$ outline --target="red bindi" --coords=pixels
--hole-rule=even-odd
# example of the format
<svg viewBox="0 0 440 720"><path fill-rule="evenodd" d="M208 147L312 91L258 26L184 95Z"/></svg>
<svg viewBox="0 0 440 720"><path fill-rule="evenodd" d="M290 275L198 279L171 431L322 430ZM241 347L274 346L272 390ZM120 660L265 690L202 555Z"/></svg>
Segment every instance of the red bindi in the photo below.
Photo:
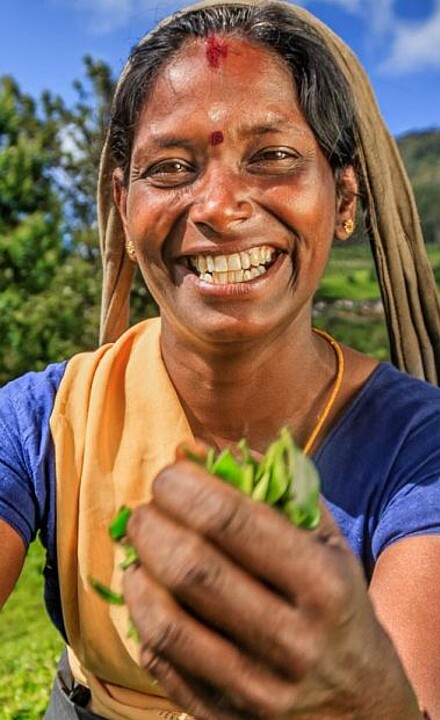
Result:
<svg viewBox="0 0 440 720"><path fill-rule="evenodd" d="M211 146L215 146L223 143L224 141L224 136L222 132L220 131L215 131L211 133L209 140L209 142Z"/></svg>
<svg viewBox="0 0 440 720"><path fill-rule="evenodd" d="M215 68L215 69L219 67L222 60L226 59L228 52L228 44L219 40L215 35L212 35L207 38L206 45L206 56L210 67Z"/></svg>

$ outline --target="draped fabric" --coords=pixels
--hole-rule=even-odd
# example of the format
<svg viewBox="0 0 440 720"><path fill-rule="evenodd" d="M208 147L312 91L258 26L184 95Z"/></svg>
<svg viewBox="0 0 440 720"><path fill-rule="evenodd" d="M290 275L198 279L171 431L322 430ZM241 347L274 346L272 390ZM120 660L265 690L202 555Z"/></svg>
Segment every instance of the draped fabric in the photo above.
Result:
<svg viewBox="0 0 440 720"><path fill-rule="evenodd" d="M176 447L181 442L193 442L193 436L161 357L160 346L160 319L154 319L135 326L113 345L106 345L96 352L77 355L69 363L58 391L51 420L51 430L55 449L57 484L57 552L63 616L69 645L69 662L76 679L89 687L92 693L91 711L113 720L142 720L177 719L182 713L138 665L139 648L136 642L128 637L129 620L125 606L108 605L91 589L90 578L96 579L117 591L121 591L120 548L111 541L107 528L121 506L133 507L151 499L151 482L161 469L174 460Z"/></svg>
<svg viewBox="0 0 440 720"><path fill-rule="evenodd" d="M278 4L296 14L320 34L351 86L357 111L357 131L360 139L359 156L359 181L363 191L368 234L376 266L384 306L392 360L398 368L435 384L440 381L440 306L432 271L427 257L414 197L394 140L390 135L379 112L370 84L356 56L331 30L304 9L283 2ZM101 319L101 342L111 341L119 337L129 324L129 298L134 268L124 250L124 236L120 220L112 198L112 174L114 166L107 141L102 152L98 194L99 222L104 274ZM246 5L265 5L265 0L216 1L209 0L191 8L233 4Z"/></svg>

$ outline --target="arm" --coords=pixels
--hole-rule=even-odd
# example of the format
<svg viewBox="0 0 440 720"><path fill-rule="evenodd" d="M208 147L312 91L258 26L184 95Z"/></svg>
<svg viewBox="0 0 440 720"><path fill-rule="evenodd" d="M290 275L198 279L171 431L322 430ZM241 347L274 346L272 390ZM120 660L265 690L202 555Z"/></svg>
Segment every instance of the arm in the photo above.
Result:
<svg viewBox="0 0 440 720"><path fill-rule="evenodd" d="M23 565L27 547L40 528L48 550L54 554L50 544L54 534L49 523L53 517L54 498L49 421L55 395L64 370L64 364L52 366L42 373L30 373L9 383L0 390L0 607L4 604L17 580Z"/></svg>
<svg viewBox="0 0 440 720"><path fill-rule="evenodd" d="M9 596L17 581L23 566L26 552L22 537L10 526L0 519L0 608L3 606Z"/></svg>
<svg viewBox="0 0 440 720"><path fill-rule="evenodd" d="M421 707L426 708L432 719L440 717L440 615L438 609L440 605L440 585L439 580L440 558L440 536L416 536L399 541L384 550L377 562L370 587L370 594L378 617L392 639L419 699Z"/></svg>
<svg viewBox="0 0 440 720"><path fill-rule="evenodd" d="M141 638L141 662L183 709L204 720L236 720L262 717L313 720L419 720L421 716L414 695L393 646L374 614L360 567L327 512L317 532L304 531L290 525L279 513L247 498L191 464L182 461L160 473L154 484L154 502L135 511L129 524L129 536L137 548L142 564L125 573L124 593Z"/></svg>

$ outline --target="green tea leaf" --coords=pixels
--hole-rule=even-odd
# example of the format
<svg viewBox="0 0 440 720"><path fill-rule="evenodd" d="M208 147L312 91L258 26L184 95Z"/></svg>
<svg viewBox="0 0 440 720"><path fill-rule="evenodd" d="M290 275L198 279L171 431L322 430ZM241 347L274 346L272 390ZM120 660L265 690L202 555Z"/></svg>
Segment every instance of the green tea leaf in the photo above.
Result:
<svg viewBox="0 0 440 720"><path fill-rule="evenodd" d="M266 472L260 477L255 486L252 492L252 498L257 501L261 501L262 502L267 501L267 495L269 484L270 477L270 473L267 469Z"/></svg>
<svg viewBox="0 0 440 720"><path fill-rule="evenodd" d="M118 512L118 513L112 522L109 527L109 533L113 540L117 541L122 539L126 534L126 530L129 518L130 518L132 511L131 509L123 505Z"/></svg>
<svg viewBox="0 0 440 720"><path fill-rule="evenodd" d="M112 604L119 605L123 605L125 601L123 595L115 592L105 585L99 581L93 578L89 578L89 583L93 588L107 603Z"/></svg>
<svg viewBox="0 0 440 720"><path fill-rule="evenodd" d="M129 543L123 543L122 545L124 552L125 557L123 561L119 565L120 569L124 570L133 565L137 563L139 559L137 552L133 545Z"/></svg>
<svg viewBox="0 0 440 720"><path fill-rule="evenodd" d="M212 473L228 482L239 489L241 489L244 483L243 472L243 467L233 454L229 448L223 450L212 465Z"/></svg>
<svg viewBox="0 0 440 720"><path fill-rule="evenodd" d="M294 470L289 489L289 499L286 505L286 511L294 524L310 529L316 526L319 522L320 517L319 504L319 493L320 485L318 473L313 463L308 457L298 450L296 450L294 460Z"/></svg>
<svg viewBox="0 0 440 720"><path fill-rule="evenodd" d="M227 448L218 454L211 446L204 455L189 449L184 449L186 457L254 499L273 506L285 514L294 525L307 529L314 529L320 522L319 495L319 477L313 462L296 446L288 429L282 428L277 439L272 442L259 462L252 456L246 439L240 440L236 447L236 453ZM123 505L109 528L110 536L122 546L125 556L119 567L124 570L138 561L137 551L126 539L127 524L132 511ZM94 579L90 579L90 584L106 602L120 605L124 603L123 596Z"/></svg>

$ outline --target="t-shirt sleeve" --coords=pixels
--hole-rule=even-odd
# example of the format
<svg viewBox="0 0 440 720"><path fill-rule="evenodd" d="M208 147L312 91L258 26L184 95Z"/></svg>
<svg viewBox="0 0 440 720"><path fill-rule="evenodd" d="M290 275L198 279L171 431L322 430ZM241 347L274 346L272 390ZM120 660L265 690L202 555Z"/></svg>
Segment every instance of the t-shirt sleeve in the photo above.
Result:
<svg viewBox="0 0 440 720"><path fill-rule="evenodd" d="M387 486L387 493L383 499L382 512L372 538L372 550L375 561L384 549L399 540L407 537L425 534L440 534L440 412L436 412L415 427L413 426L396 454L392 470L392 481Z"/></svg>
<svg viewBox="0 0 440 720"><path fill-rule="evenodd" d="M65 363L49 365L45 371L37 373L31 372L9 383L0 390L0 517L18 532L27 547L40 529L44 545L48 533L53 534L54 518L55 481L52 444L49 423L57 390L65 369Z"/></svg>

